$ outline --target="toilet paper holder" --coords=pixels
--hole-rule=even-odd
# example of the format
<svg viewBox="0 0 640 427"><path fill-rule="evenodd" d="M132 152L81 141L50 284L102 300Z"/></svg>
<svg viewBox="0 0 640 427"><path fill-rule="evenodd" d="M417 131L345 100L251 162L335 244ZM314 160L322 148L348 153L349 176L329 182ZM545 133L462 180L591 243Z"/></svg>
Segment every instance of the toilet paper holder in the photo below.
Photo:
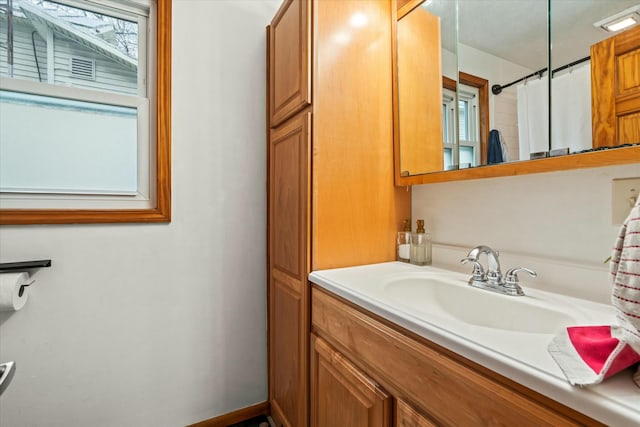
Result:
<svg viewBox="0 0 640 427"><path fill-rule="evenodd" d="M25 261L0 263L0 273L4 272L19 271L24 271L39 268L46 267L50 267L52 264L50 258L45 260ZM20 286L19 295L21 298L26 288L31 285L36 281L31 279L31 281Z"/></svg>
<svg viewBox="0 0 640 427"><path fill-rule="evenodd" d="M24 293L26 287L27 287L35 283L35 279L33 279L28 283L22 284L20 287L18 294L19 297L22 297Z"/></svg>
<svg viewBox="0 0 640 427"><path fill-rule="evenodd" d="M36 268L49 267L51 266L51 259L47 260L26 261L16 262L10 262L0 263L0 272L15 271L22 271Z"/></svg>

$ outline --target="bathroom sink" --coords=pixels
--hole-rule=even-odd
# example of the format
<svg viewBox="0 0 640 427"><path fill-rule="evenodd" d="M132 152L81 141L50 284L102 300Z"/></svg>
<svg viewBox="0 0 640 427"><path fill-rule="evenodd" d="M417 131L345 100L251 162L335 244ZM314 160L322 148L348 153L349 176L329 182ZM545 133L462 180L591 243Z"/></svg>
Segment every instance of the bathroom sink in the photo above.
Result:
<svg viewBox="0 0 640 427"><path fill-rule="evenodd" d="M465 279L453 277L444 274L416 273L388 279L384 281L381 290L383 294L396 304L427 315L480 327L529 333L552 334L564 327L577 324L581 321L579 311L570 305L531 296L518 297L503 295L469 286Z"/></svg>
<svg viewBox="0 0 640 427"><path fill-rule="evenodd" d="M470 274L431 266L420 267L398 262L392 262L314 272L310 276L311 281L374 312L382 311L395 322L409 329L429 330L428 338L433 339L432 333L437 330L521 360L528 359L533 348L545 348L551 336L566 327L580 325L606 325L615 323L615 311L613 307L525 286L525 296L511 296L473 287L468 284ZM536 284L540 287L546 286L538 280Z"/></svg>
<svg viewBox="0 0 640 427"><path fill-rule="evenodd" d="M628 420L638 421L639 396L631 378L632 371L617 375L600 384L579 390L569 385L563 372L547 350L549 343L557 332L568 326L616 325L616 312L613 306L552 292L553 286L545 282L545 275L541 275L529 286L527 281L523 283L525 296L509 296L469 286L470 271L463 272L432 266L417 266L400 262L383 263L315 271L308 277L313 286L312 292L328 292L346 300L366 313L371 313L406 331L512 380L561 402L573 408L580 402L583 407L612 414L615 407L621 421L610 425L631 425ZM344 338L351 341L352 327L347 327ZM366 317L358 317L363 322Z"/></svg>

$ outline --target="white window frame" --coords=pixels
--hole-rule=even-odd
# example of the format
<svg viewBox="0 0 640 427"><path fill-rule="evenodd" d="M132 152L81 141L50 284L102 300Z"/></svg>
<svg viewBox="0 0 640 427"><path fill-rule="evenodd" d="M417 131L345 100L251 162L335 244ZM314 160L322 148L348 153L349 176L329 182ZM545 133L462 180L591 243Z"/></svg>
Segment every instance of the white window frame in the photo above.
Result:
<svg viewBox="0 0 640 427"><path fill-rule="evenodd" d="M4 209L62 210L67 209L94 210L147 210L156 208L157 204L156 173L157 145L153 142L157 141L156 102L156 60L157 45L155 35L157 31L157 12L150 0L82 0L58 0L54 2L136 22L138 26L138 92L137 96L16 79L0 77L0 88L4 90L135 108L138 112L137 129L137 191L135 195L69 194L0 193L0 206Z"/></svg>
<svg viewBox="0 0 640 427"><path fill-rule="evenodd" d="M445 165L445 169L454 165L459 165L460 161L458 147L469 147L473 148L473 162L471 166L477 166L480 162L480 139L479 116L479 92L478 88L458 83L457 87L459 88L457 92L443 87L443 103L446 117L443 117L443 148L451 150L451 155L452 165ZM467 101L469 106L468 122L469 132L469 138L465 140L459 138L460 134L459 130L454 127L459 126L458 107L458 102L461 100Z"/></svg>
<svg viewBox="0 0 640 427"><path fill-rule="evenodd" d="M456 105L457 97L455 91L445 88L443 88L443 151L448 150L451 152L451 165L444 164L445 170L446 169L458 164L458 158L459 154L456 148L457 131L455 127L457 123L457 109Z"/></svg>
<svg viewBox="0 0 640 427"><path fill-rule="evenodd" d="M478 103L479 97L479 90L477 88L462 84L458 84L458 96L459 100L463 100L468 102L469 110L468 118L469 138L465 140L460 139L459 142L460 147L469 147L473 148L473 161L472 166L477 166L480 162L480 140L479 115L479 107Z"/></svg>

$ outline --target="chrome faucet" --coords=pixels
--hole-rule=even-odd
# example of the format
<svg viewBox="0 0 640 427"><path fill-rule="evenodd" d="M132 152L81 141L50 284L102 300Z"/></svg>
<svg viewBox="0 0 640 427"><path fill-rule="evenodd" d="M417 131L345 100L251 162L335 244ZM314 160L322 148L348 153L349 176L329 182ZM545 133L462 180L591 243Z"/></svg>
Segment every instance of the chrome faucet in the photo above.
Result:
<svg viewBox="0 0 640 427"><path fill-rule="evenodd" d="M479 257L482 253L487 255L488 269L484 277L484 281L494 284L498 284L502 279L502 274L498 257L500 253L487 246L482 245L476 247L469 252L466 258L462 258L461 263L463 264L470 261L476 263L473 265L482 267L479 261Z"/></svg>
<svg viewBox="0 0 640 427"><path fill-rule="evenodd" d="M474 248L468 253L466 257L459 261L463 264L473 261L474 265L472 276L469 280L469 285L475 287L492 291L507 295L520 296L524 295L524 291L520 288L517 274L521 271L525 271L533 277L537 276L535 272L526 268L513 268L508 270L505 278L503 278L498 257L500 252L494 250L487 246L482 245ZM488 268L486 273L479 260L479 256L483 253L487 255Z"/></svg>

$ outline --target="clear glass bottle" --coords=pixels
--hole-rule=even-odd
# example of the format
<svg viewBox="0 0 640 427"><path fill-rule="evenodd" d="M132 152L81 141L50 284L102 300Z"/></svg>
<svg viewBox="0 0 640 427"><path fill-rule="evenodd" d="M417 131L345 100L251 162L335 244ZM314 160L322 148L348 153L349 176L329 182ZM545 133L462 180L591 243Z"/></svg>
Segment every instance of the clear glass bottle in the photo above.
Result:
<svg viewBox="0 0 640 427"><path fill-rule="evenodd" d="M410 257L410 263L421 266L426 265L430 265L432 261L431 240L431 234L426 231L424 227L424 220L417 220L417 228L416 232L411 234Z"/></svg>
<svg viewBox="0 0 640 427"><path fill-rule="evenodd" d="M403 220L403 231L398 232L397 239L397 261L406 262L410 262L410 255L411 233L411 227L410 220Z"/></svg>

